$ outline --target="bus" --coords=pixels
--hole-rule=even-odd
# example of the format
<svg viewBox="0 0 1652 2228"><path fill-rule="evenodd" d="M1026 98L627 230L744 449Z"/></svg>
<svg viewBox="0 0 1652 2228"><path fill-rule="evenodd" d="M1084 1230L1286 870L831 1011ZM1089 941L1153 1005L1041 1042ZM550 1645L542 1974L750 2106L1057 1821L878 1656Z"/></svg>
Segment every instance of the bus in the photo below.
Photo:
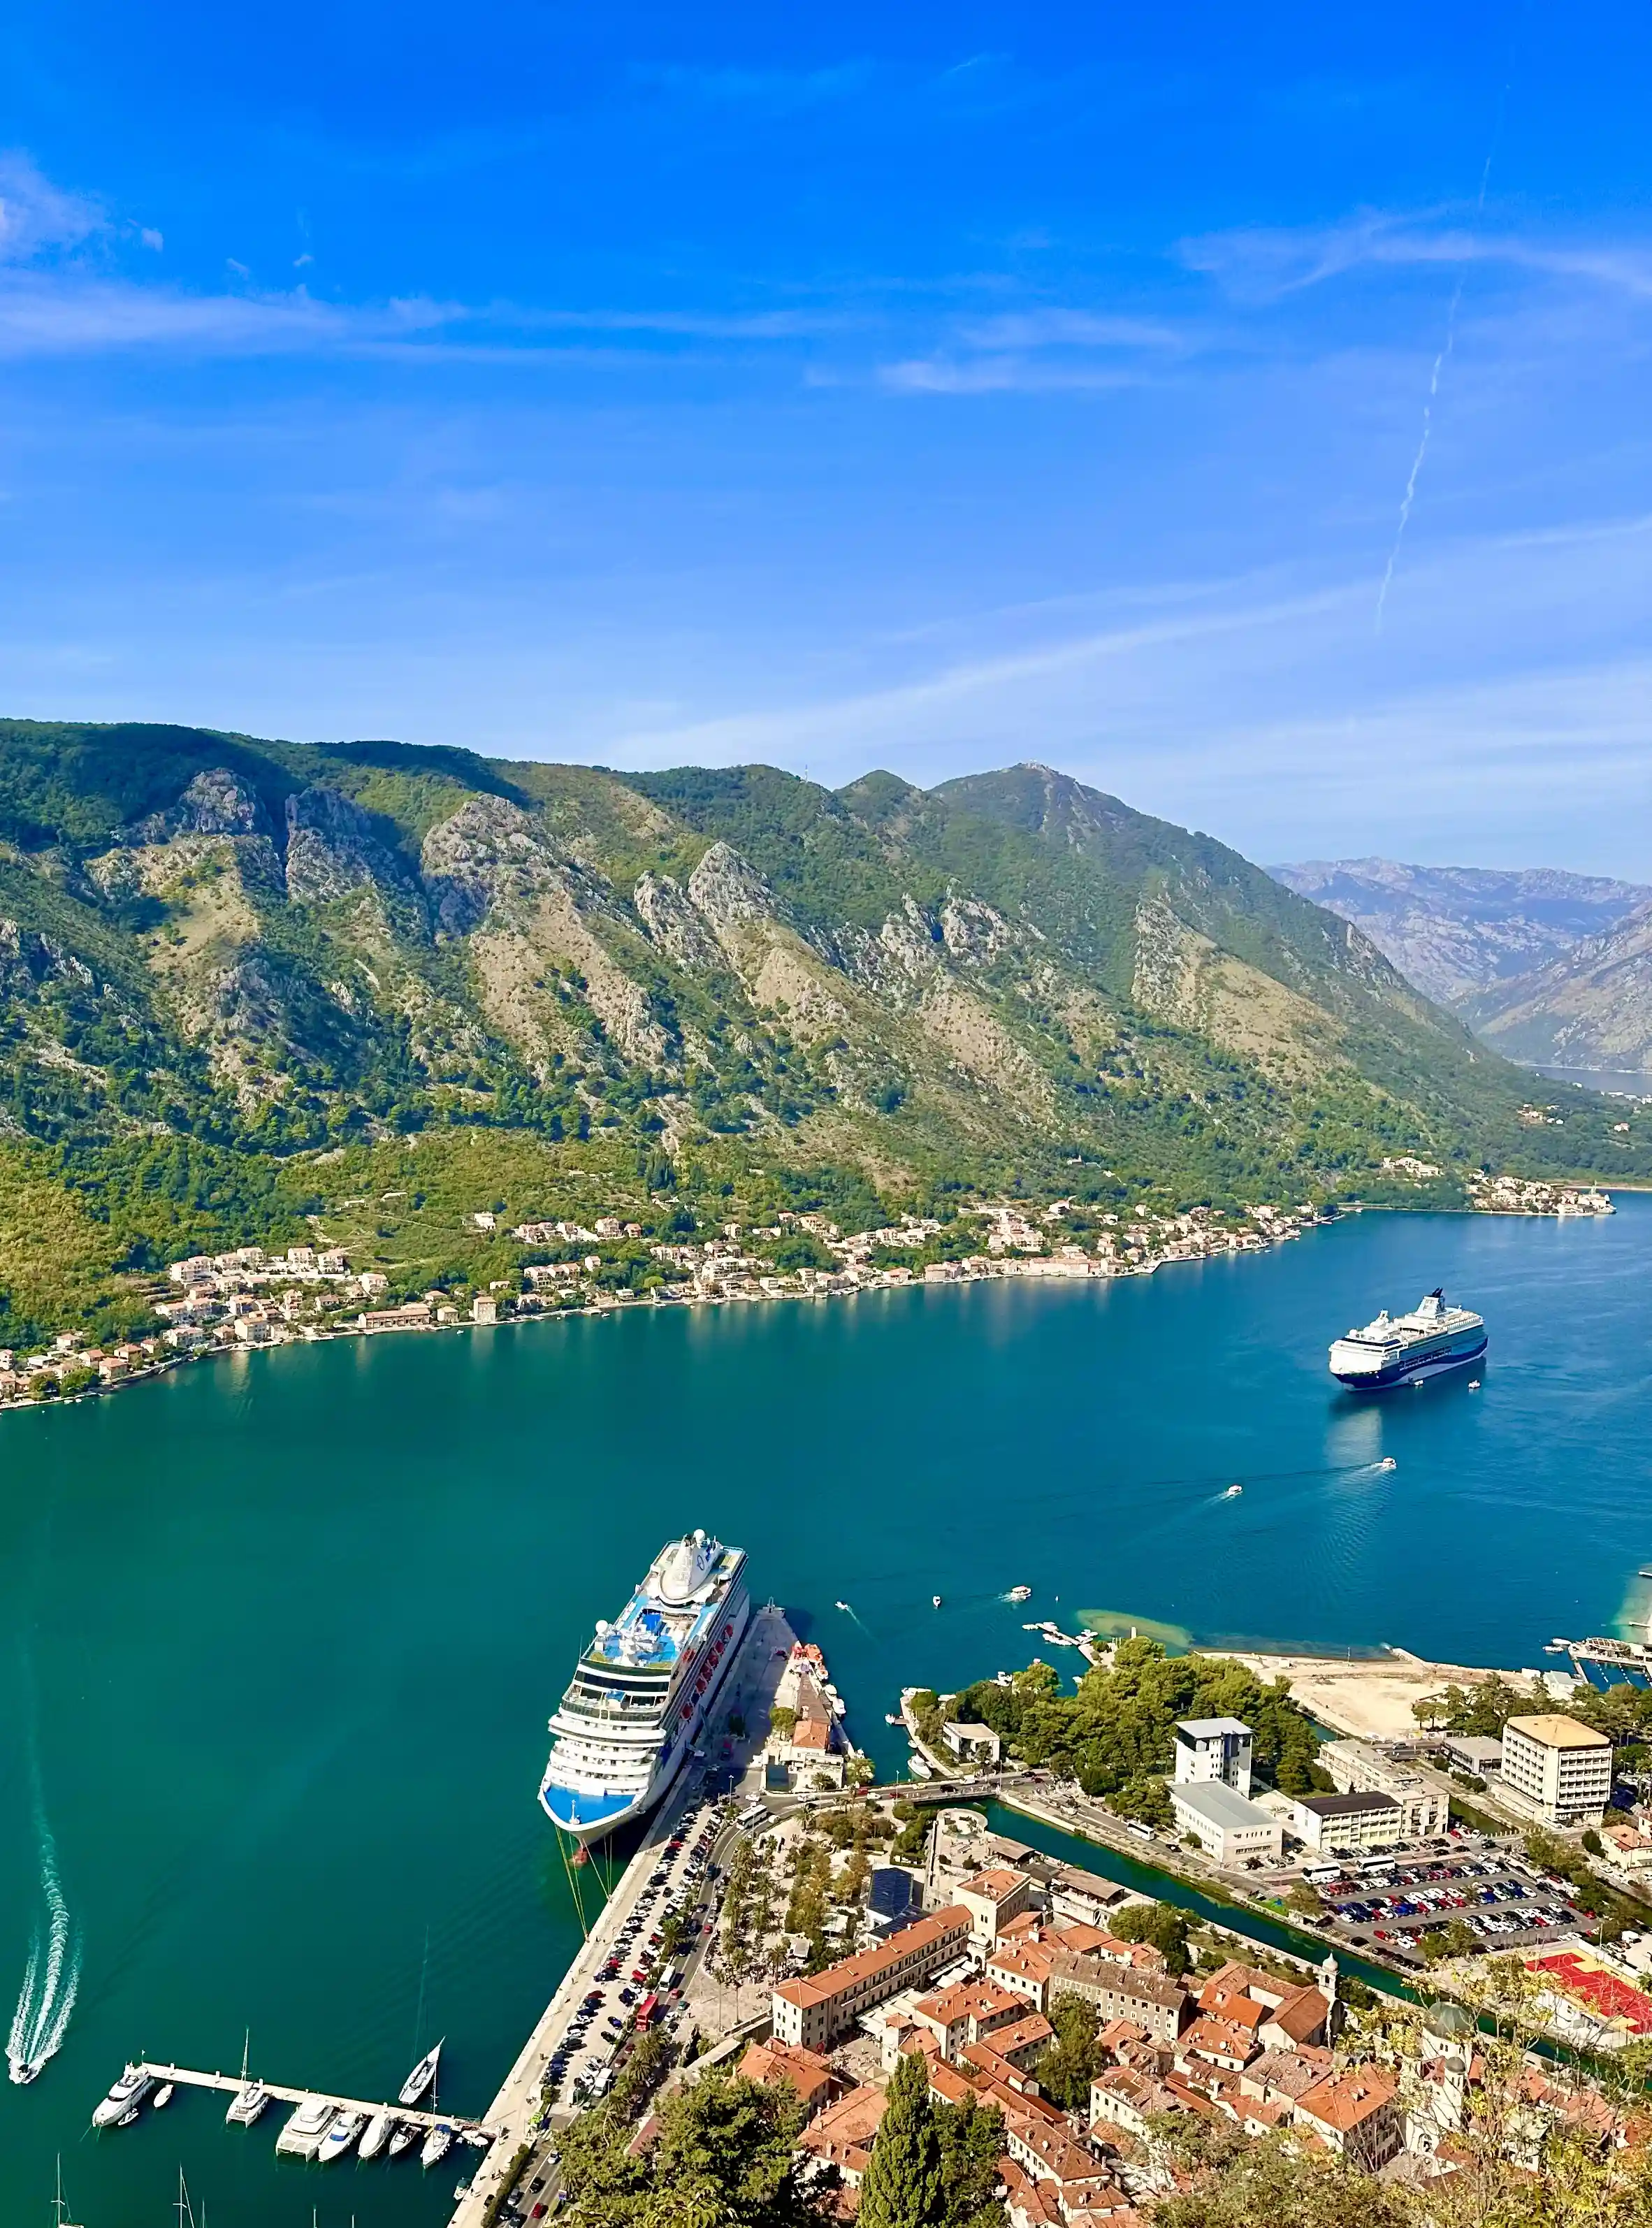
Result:
<svg viewBox="0 0 1652 2228"><path fill-rule="evenodd" d="M650 1991L637 2005L634 2015L635 2025L640 2029L647 2027L652 2022L658 2007L659 1999L656 1992Z"/></svg>

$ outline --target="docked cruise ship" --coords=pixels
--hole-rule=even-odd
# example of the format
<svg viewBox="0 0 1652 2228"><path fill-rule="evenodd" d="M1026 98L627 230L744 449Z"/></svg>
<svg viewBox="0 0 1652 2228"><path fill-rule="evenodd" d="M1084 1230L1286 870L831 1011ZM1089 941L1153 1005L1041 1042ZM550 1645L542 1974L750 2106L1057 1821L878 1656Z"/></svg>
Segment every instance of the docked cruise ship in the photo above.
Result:
<svg viewBox="0 0 1652 2228"><path fill-rule="evenodd" d="M601 1839L653 1805L676 1778L708 1722L749 1621L750 1605L744 1578L746 1554L697 1530L664 1546L615 1621L600 1621L549 1724L554 1740L540 1794L541 1806L558 1826L583 1842Z"/></svg>
<svg viewBox="0 0 1652 2228"><path fill-rule="evenodd" d="M1488 1341L1483 1317L1467 1309L1446 1304L1443 1289L1436 1288L1409 1314L1391 1317L1385 1309L1372 1322L1336 1340L1329 1348L1329 1367L1340 1383L1352 1390L1375 1391L1423 1380L1470 1363L1484 1354Z"/></svg>

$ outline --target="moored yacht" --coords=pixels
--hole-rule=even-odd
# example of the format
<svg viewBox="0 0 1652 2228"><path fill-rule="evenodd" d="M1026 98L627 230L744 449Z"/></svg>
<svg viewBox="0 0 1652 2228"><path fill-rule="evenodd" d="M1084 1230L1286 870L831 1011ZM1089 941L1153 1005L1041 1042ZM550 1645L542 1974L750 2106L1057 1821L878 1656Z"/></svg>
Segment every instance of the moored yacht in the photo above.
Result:
<svg viewBox="0 0 1652 2228"><path fill-rule="evenodd" d="M336 2114L336 2107L325 2098L313 2097L296 2109L277 2137L275 2148L278 2153L314 2161Z"/></svg>
<svg viewBox="0 0 1652 2228"><path fill-rule="evenodd" d="M446 2154L453 2142L453 2130L445 2124L438 2124L427 2133L420 2151L420 2166L426 2169L439 2162Z"/></svg>
<svg viewBox="0 0 1652 2228"><path fill-rule="evenodd" d="M94 2110L91 2123L96 2128L106 2128L126 2123L125 2116L130 2111L135 2112L155 2087L154 2079L129 2062L106 2097Z"/></svg>
<svg viewBox="0 0 1652 2228"><path fill-rule="evenodd" d="M317 2150L317 2161L323 2164L332 2162L342 2157L362 2133L368 2122L368 2115L357 2111L345 2110L340 2112L329 2127Z"/></svg>
<svg viewBox="0 0 1652 2228"><path fill-rule="evenodd" d="M235 2093L226 2112L227 2124L251 2126L260 2116L271 2101L271 2093L259 2079L245 2080L242 2085Z"/></svg>
<svg viewBox="0 0 1652 2228"><path fill-rule="evenodd" d="M399 2092L399 2102L405 2105L416 2106L426 2093L433 2090L437 2078L444 2037L415 2066L402 2084Z"/></svg>
<svg viewBox="0 0 1652 2228"><path fill-rule="evenodd" d="M358 2155L363 2161L373 2159L384 2150L396 2131L397 2124L394 2116L388 2110L381 2110L374 2115L368 2123L360 2142Z"/></svg>
<svg viewBox="0 0 1652 2228"><path fill-rule="evenodd" d="M629 1819L650 1809L675 1781L711 1719L750 1619L743 1553L696 1529L663 1547L615 1621L600 1620L549 1725L554 1739L539 1797L554 1822L582 1843L605 1838Z"/></svg>

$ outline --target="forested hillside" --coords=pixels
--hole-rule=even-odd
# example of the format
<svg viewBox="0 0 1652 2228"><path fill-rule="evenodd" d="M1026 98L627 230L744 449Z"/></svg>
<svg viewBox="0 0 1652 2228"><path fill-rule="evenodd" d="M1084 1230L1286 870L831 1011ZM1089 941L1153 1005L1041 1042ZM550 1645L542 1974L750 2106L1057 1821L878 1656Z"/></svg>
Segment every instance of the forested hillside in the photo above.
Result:
<svg viewBox="0 0 1652 2228"><path fill-rule="evenodd" d="M836 793L767 767L624 774L377 742L304 746L170 727L64 725L0 721L0 1305L36 1327L60 1307L118 1309L122 1277L198 1245L304 1232L305 1217L374 1200L373 1234L391 1241L419 1213L446 1218L419 1258L457 1240L462 1203L535 1213L575 1184L586 1207L672 1199L689 1219L723 1202L823 1201L866 1226L897 1203L952 1201L972 1191L1219 1206L1380 1188L1385 1158L1421 1154L1450 1172L1487 1162L1527 1172L1652 1175L1652 1139L1615 1129L1622 1110L1507 1066L1406 985L1365 937L1226 849L1036 765L921 790L876 772ZM413 1137L426 1147L419 1186L381 1181Z"/></svg>

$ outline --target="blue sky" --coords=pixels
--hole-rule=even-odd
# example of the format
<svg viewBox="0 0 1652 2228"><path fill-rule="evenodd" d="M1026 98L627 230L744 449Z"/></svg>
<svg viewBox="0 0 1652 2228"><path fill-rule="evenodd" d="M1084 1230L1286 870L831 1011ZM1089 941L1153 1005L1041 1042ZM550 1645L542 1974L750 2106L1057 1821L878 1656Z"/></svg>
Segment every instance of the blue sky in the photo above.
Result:
<svg viewBox="0 0 1652 2228"><path fill-rule="evenodd" d="M922 782L1031 756L1270 858L1359 854L1652 874L1652 437L1647 418L1652 246L1644 107L1652 28L1645 10L1556 5L1219 8L516 6L69 7L15 0L0 28L0 708L38 716L176 719L293 737L381 735L630 765L765 759L836 784L880 764Z"/></svg>

